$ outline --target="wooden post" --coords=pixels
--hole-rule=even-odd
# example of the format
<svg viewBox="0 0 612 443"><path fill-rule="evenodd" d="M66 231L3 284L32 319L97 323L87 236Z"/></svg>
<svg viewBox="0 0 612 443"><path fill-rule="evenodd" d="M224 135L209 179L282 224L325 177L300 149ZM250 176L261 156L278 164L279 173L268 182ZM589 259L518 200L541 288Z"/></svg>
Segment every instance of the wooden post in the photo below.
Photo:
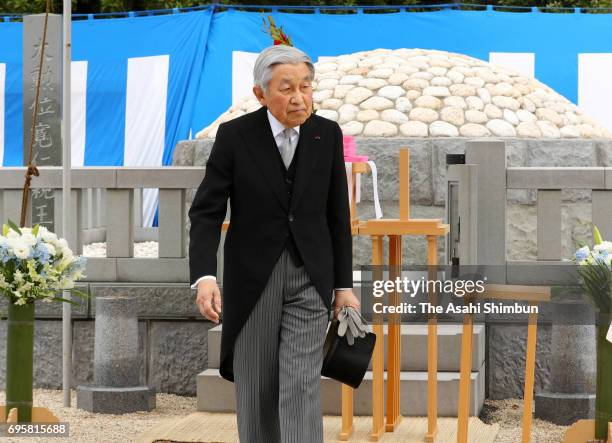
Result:
<svg viewBox="0 0 612 443"><path fill-rule="evenodd" d="M394 431L397 427L401 419L399 408L400 386L401 346L401 315L397 313L393 313L388 315L387 350L387 388L386 411L386 422L385 429L387 432ZM401 262L402 256L400 235L391 235L389 238L389 279L394 281L396 277L401 277ZM389 305L399 306L401 302L401 295L394 291L390 296Z"/></svg>
<svg viewBox="0 0 612 443"><path fill-rule="evenodd" d="M428 319L428 428L425 440L429 443L434 442L437 431L437 361L438 357L437 352L437 316L434 314L429 314ZM429 280L435 280L437 277L436 267L438 263L437 254L437 236L433 235L427 235L428 251L428 276ZM429 302L432 306L437 304L437 295L433 289L429 294Z"/></svg>
<svg viewBox="0 0 612 443"><path fill-rule="evenodd" d="M472 355L473 327L473 315L469 313L464 315L463 322L463 328L461 342L460 380L459 385L458 429L457 430L457 443L467 443L469 414ZM472 301L471 297L465 297L465 304L469 306Z"/></svg>
<svg viewBox="0 0 612 443"><path fill-rule="evenodd" d="M409 164L409 149L401 149L399 152L399 171L400 183L399 196L400 218L402 220L409 220L409 207L410 187Z"/></svg>
<svg viewBox="0 0 612 443"><path fill-rule="evenodd" d="M522 443L530 443L530 434L532 419L532 410L534 391L535 365L536 355L537 327L537 313L529 313L526 358L525 374L524 397L523 426L522 427ZM537 306L537 302L531 302L529 306Z"/></svg>
<svg viewBox="0 0 612 443"><path fill-rule="evenodd" d="M341 431L338 437L338 439L342 441L346 441L352 434L354 430L353 427L353 388L347 385L343 384L341 385L342 395L342 424Z"/></svg>
<svg viewBox="0 0 612 443"><path fill-rule="evenodd" d="M373 410L372 421L372 428L370 436L370 441L378 441L382 436L385 431L383 421L384 415L384 335L382 314L373 314L372 319L373 330L376 336L376 342L372 357L373 363L372 398L372 406ZM381 267L383 264L383 236L375 235L372 238L372 255L373 275L374 279L382 279Z"/></svg>

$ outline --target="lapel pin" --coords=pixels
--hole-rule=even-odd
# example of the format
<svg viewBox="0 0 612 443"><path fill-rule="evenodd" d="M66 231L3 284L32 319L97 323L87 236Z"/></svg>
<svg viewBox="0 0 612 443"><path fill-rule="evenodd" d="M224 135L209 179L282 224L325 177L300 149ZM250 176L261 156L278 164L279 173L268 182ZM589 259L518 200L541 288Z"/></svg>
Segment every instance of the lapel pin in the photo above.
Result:
<svg viewBox="0 0 612 443"><path fill-rule="evenodd" d="M314 138L316 140L320 140L320 136L319 135L315 135Z"/></svg>

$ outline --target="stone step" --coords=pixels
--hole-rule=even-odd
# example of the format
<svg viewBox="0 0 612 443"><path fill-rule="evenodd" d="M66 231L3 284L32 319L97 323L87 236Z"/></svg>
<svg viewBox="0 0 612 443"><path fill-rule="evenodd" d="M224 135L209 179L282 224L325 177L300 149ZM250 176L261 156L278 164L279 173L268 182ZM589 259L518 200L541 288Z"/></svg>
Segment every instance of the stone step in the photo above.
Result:
<svg viewBox="0 0 612 443"><path fill-rule="evenodd" d="M427 325L401 325L401 371L427 371ZM463 326L454 324L439 324L438 329L438 371L458 372L460 368L461 334ZM485 326L477 323L474 327L473 342L472 371L478 371L485 360ZM208 368L219 368L219 360L222 325L218 325L208 331ZM387 351L386 347L387 338L385 334L385 362ZM387 328L385 324L384 329L386 334Z"/></svg>
<svg viewBox="0 0 612 443"><path fill-rule="evenodd" d="M208 369L197 376L197 407L198 411L219 412L235 412L235 396L233 383L227 381L221 378L217 369ZM400 393L400 406L401 414L405 416L427 416L427 372L409 372L403 371L400 375L401 382ZM459 373L453 372L438 372L438 416L445 417L456 417L458 405ZM321 381L321 389L322 409L324 414L341 415L341 383L322 376ZM485 396L485 367L484 362L479 371L471 373L470 398L470 416L478 415L483 405ZM354 393L354 415L372 415L372 372L367 372L361 385Z"/></svg>

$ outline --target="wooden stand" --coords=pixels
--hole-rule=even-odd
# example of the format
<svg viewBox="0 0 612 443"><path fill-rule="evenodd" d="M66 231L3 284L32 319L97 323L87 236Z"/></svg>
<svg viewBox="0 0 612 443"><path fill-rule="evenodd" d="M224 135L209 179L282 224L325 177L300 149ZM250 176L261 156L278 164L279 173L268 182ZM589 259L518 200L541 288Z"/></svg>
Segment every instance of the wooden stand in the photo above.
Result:
<svg viewBox="0 0 612 443"><path fill-rule="evenodd" d="M32 423L59 423L59 419L48 409L43 407L32 407ZM8 415L8 416L5 422L6 412L6 406L0 406L0 422L14 423L18 423L18 416L16 408L12 408Z"/></svg>
<svg viewBox="0 0 612 443"><path fill-rule="evenodd" d="M437 265L437 238L448 233L449 227L439 219L409 219L409 150L401 149L399 161L400 191L399 199L400 219L388 219L370 220L363 222L355 221L353 225L353 233L359 235L369 235L372 240L372 265L374 266L373 279L382 279L383 251L383 236L389 236L389 255L390 279L400 275L402 262L402 235L418 235L427 237L428 249L428 265ZM386 411L386 419L384 423L384 335L382 314L373 314L373 331L376 335L376 343L373 355L372 406L372 429L369 437L370 441L378 441L385 431L393 432L401 421L400 406L401 329L401 317L399 313L388 314L387 394ZM433 315L429 318L428 331L428 430L425 440L433 441L437 428L437 319ZM352 432L352 390L342 388L342 428L339 438L345 441ZM390 297L390 304L400 305L399 294L392 293Z"/></svg>
<svg viewBox="0 0 612 443"><path fill-rule="evenodd" d="M473 327L473 314L465 314L464 317L461 348L461 362L459 392L457 443L467 443L468 437L469 406L472 353ZM535 373L536 345L537 333L537 313L530 313L528 320L528 330L526 356L522 437L522 443L529 443L532 420L533 397ZM550 287L506 285L490 284L485 286L485 292L479 296L485 299L521 301L526 301L532 306L537 306L538 302L550 301ZM466 296L466 304L472 303L474 299Z"/></svg>

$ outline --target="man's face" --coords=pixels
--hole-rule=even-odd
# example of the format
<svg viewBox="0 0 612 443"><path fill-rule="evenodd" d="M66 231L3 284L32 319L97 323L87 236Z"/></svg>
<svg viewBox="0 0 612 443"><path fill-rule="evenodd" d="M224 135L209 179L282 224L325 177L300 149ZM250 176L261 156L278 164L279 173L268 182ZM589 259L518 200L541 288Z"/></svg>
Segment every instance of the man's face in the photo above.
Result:
<svg viewBox="0 0 612 443"><path fill-rule="evenodd" d="M268 92L264 94L263 90L258 86L254 86L253 91L261 105L267 107L274 117L280 121L286 127L294 127L302 124L312 114L312 88L309 68L304 62L296 65L290 64L281 64L275 65L272 69L272 77L268 86Z"/></svg>

